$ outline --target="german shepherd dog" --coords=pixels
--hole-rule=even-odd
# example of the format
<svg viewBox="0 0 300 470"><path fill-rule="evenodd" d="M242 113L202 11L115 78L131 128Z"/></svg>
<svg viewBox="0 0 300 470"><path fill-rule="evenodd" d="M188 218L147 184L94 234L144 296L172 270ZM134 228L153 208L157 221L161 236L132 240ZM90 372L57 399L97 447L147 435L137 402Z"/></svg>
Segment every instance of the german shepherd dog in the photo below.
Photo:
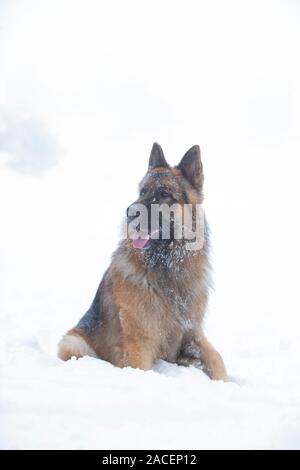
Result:
<svg viewBox="0 0 300 470"><path fill-rule="evenodd" d="M87 355L106 360L119 367L131 367L148 370L160 359L186 366L193 365L203 370L211 379L228 381L223 360L204 335L202 324L207 305L210 285L209 242L208 226L204 218L204 234L201 249L191 250L187 249L187 240L174 238L174 223L168 238L163 238L160 223L157 237L153 236L153 231L132 238L127 237L122 240L112 257L111 263L104 275L91 306L75 327L68 331L59 343L58 356L63 360L69 360L73 355L77 358ZM136 217L129 214L130 210L141 204L148 208L154 203L171 205L175 202L181 206L189 203L191 208L203 203L203 173L199 146L192 147L183 157L178 166L172 167L166 162L162 149L158 144L154 143L151 151L148 170L139 187L140 192L138 200L127 209L126 225Z"/></svg>

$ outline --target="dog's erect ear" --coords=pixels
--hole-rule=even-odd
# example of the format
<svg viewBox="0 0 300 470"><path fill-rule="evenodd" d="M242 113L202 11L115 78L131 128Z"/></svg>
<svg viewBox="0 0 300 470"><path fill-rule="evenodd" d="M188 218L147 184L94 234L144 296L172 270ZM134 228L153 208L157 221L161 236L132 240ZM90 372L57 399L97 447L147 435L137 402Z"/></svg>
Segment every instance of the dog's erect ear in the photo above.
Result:
<svg viewBox="0 0 300 470"><path fill-rule="evenodd" d="M203 171L200 153L200 147L197 145L195 145L186 152L178 166L184 176L195 189L199 190L202 188L203 180Z"/></svg>
<svg viewBox="0 0 300 470"><path fill-rule="evenodd" d="M165 159L162 148L159 144L155 142L152 147L152 148L149 160L149 169L152 169L158 167L169 167L169 166Z"/></svg>

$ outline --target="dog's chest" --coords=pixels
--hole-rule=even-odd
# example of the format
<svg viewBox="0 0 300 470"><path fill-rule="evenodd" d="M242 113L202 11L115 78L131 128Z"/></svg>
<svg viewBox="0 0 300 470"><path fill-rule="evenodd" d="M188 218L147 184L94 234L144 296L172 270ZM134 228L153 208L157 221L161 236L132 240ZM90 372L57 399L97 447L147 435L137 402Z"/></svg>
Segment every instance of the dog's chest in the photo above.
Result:
<svg viewBox="0 0 300 470"><path fill-rule="evenodd" d="M173 282L168 279L155 279L145 276L140 286L141 294L143 301L143 313L140 318L141 322L147 325L155 322L160 331L179 330L184 331L191 328L191 317L190 313L193 306L193 293L191 289L180 285L178 282Z"/></svg>

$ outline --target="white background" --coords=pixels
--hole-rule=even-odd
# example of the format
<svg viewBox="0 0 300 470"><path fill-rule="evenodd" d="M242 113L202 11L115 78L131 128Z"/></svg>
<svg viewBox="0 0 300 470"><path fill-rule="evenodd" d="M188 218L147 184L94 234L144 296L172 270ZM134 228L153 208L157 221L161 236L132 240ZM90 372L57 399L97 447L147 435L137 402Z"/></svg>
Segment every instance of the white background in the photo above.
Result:
<svg viewBox="0 0 300 470"><path fill-rule="evenodd" d="M0 9L0 235L1 399L1 448L299 448L300 434L299 325L300 225L299 221L300 95L300 3L296 1L165 1L1 0ZM90 303L118 240L120 223L126 207L135 200L137 184L145 172L153 140L161 144L170 163L177 164L188 148L200 144L205 174L205 208L212 230L213 260L215 284L206 321L206 333L221 352L235 383L211 383L201 372L160 363L153 372L117 369L109 364L89 358L64 364L54 357L59 337L77 322Z"/></svg>

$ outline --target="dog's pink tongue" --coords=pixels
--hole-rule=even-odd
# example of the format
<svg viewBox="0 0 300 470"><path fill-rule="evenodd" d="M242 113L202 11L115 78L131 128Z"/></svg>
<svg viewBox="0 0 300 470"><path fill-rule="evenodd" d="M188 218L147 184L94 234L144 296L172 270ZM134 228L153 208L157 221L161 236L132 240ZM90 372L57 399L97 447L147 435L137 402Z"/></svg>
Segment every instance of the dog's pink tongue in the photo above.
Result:
<svg viewBox="0 0 300 470"><path fill-rule="evenodd" d="M139 249L143 249L147 243L150 237L149 236L149 235L150 234L138 232L132 242L134 248Z"/></svg>

